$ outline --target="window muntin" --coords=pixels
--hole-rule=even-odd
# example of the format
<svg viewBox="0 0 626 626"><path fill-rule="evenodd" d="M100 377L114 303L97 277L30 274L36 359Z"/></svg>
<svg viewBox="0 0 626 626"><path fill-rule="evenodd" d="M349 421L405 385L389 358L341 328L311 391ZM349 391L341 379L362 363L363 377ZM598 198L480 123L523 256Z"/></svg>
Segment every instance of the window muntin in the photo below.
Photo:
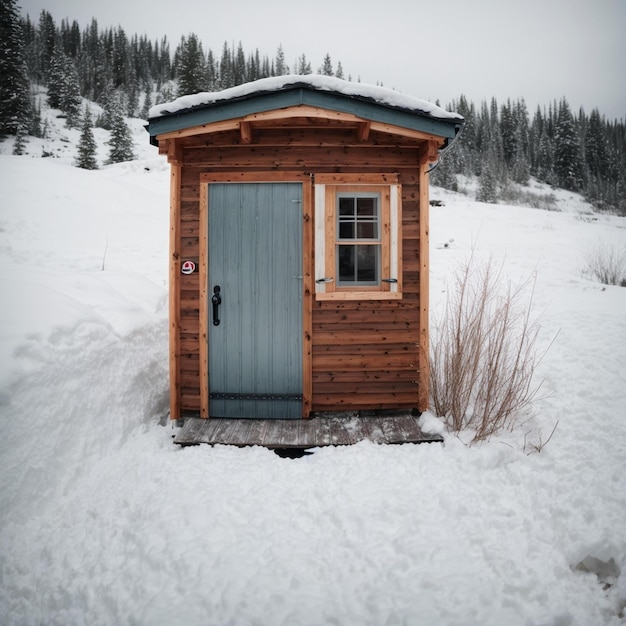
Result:
<svg viewBox="0 0 626 626"><path fill-rule="evenodd" d="M382 241L381 236L380 193L351 193L343 192L336 194L336 210L337 222L335 247L337 284L341 287L380 286L380 273Z"/></svg>

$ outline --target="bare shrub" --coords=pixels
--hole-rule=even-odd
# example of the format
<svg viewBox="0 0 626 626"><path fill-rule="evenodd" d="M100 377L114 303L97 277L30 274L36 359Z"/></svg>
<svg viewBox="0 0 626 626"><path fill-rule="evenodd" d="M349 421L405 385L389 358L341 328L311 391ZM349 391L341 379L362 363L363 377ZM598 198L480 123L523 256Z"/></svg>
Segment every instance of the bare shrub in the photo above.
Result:
<svg viewBox="0 0 626 626"><path fill-rule="evenodd" d="M539 325L531 316L534 279L529 279L516 289L503 280L502 267L497 267L492 259L478 266L473 258L455 272L442 317L435 322L436 333L431 346L431 392L433 408L437 415L444 418L453 432L471 428L474 433L473 442L485 440L499 430L513 426L518 413L534 400L540 385L533 385L533 374L539 362L535 348Z"/></svg>
<svg viewBox="0 0 626 626"><path fill-rule="evenodd" d="M603 284L610 285L618 285L625 286L626 282L626 249L600 241L597 245L585 251L583 272L589 274L594 278Z"/></svg>
<svg viewBox="0 0 626 626"><path fill-rule="evenodd" d="M534 208L551 211L558 211L557 199L553 193L537 193L527 189L524 189L516 185L508 185L503 188L499 196L499 200L503 203Z"/></svg>

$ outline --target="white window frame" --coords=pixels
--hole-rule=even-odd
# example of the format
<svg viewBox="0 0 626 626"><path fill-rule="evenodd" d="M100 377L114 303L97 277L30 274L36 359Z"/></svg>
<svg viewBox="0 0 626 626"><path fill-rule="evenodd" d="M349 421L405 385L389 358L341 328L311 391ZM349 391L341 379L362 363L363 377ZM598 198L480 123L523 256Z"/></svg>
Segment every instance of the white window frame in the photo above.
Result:
<svg viewBox="0 0 626 626"><path fill-rule="evenodd" d="M315 296L317 300L385 300L402 298L401 203L401 188L396 174L317 174L315 178ZM340 286L336 274L336 249L340 242L337 231L338 223L336 212L337 202L337 193L380 193L381 201L379 209L381 217L380 223L381 233L380 283L375 286Z"/></svg>

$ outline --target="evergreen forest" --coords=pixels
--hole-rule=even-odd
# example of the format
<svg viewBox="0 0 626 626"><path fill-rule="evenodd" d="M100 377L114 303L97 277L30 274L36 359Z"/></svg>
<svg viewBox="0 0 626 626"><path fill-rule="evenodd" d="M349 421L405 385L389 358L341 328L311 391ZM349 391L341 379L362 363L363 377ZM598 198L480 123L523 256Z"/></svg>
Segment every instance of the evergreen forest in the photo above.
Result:
<svg viewBox="0 0 626 626"><path fill-rule="evenodd" d="M151 42L146 36L127 34L121 26L102 29L94 18L86 28L64 19L58 25L48 11L43 10L36 21L20 14L16 0L0 0L0 140L14 135L14 154L19 154L28 135L41 136L45 131L33 93L33 85L47 86L49 105L61 111L69 128L80 128L85 136L79 166L93 167L90 151L92 115L84 100L99 104L104 112L94 117L93 124L112 130L111 162L133 158L123 117L147 118L149 109L156 104L201 91L216 91L269 76L318 73L353 80L345 75L340 61L334 64L329 53L315 66L303 53L289 65L280 43L273 55L245 50L241 42L236 47L225 42L215 52L192 33L173 43L165 37ZM582 193L596 208L626 215L626 120L608 120L598 109L573 111L565 98L528 111L524 100L498 102L494 99L475 104L462 95L454 102L436 103L465 117L464 131L431 175L433 183L455 190L462 190L461 177L476 177L478 184L477 199L487 202L515 202L532 177L551 186Z"/></svg>

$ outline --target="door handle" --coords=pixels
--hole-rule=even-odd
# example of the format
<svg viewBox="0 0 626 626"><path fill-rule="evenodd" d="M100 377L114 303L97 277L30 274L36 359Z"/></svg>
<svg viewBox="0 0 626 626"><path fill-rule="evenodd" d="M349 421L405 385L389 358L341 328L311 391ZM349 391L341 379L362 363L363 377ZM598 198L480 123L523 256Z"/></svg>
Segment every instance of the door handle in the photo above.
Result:
<svg viewBox="0 0 626 626"><path fill-rule="evenodd" d="M219 305L222 303L220 291L220 285L215 285L213 291L214 293L212 297L213 325L217 326L220 324L219 313Z"/></svg>

